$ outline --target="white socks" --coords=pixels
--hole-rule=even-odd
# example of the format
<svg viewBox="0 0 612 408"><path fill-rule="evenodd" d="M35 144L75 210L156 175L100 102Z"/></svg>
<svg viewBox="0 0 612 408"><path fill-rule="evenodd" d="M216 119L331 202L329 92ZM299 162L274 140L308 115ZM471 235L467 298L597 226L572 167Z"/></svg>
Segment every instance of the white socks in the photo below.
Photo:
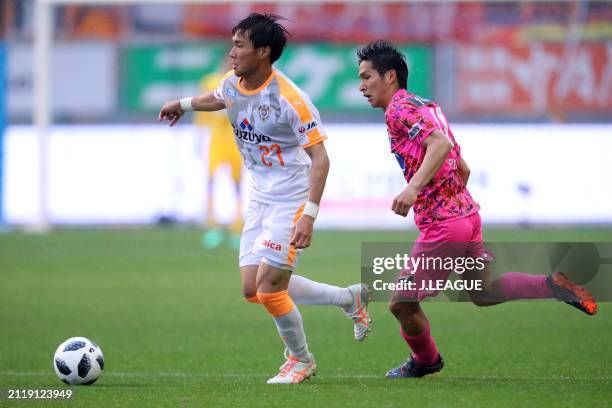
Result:
<svg viewBox="0 0 612 408"><path fill-rule="evenodd" d="M313 281L298 275L292 274L288 287L289 295L295 304L314 305L335 305L343 308L347 308L351 306L353 302L353 297L348 289Z"/></svg>
<svg viewBox="0 0 612 408"><path fill-rule="evenodd" d="M291 355L295 358L303 362L310 362L310 353L309 353L301 315L295 305L292 311L280 317L274 317L275 322L279 333Z"/></svg>

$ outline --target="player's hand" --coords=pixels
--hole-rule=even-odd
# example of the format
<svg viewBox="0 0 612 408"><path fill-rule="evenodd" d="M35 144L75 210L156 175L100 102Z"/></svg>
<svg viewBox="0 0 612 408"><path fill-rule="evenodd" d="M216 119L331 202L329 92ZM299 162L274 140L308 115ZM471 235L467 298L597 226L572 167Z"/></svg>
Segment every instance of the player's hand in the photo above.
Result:
<svg viewBox="0 0 612 408"><path fill-rule="evenodd" d="M176 100L165 103L161 109L158 116L159 121L167 120L170 122L169 125L170 127L174 126L177 122L183 115L185 112L181 109L179 100Z"/></svg>
<svg viewBox="0 0 612 408"><path fill-rule="evenodd" d="M392 210L397 214L406 217L410 209L415 202L417 197L418 193L414 187L409 185L393 200Z"/></svg>
<svg viewBox="0 0 612 408"><path fill-rule="evenodd" d="M310 246L313 230L313 227L315 219L308 215L302 215L294 227L291 240L291 244L298 249L306 248Z"/></svg>

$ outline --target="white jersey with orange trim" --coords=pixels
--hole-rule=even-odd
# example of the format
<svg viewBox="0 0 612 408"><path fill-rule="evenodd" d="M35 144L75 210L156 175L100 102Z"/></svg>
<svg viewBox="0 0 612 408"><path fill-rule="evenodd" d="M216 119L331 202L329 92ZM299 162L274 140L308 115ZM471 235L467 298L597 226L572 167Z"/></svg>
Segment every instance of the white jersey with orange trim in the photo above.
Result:
<svg viewBox="0 0 612 408"><path fill-rule="evenodd" d="M303 149L324 141L327 137L321 125L319 113L312 103L309 97L281 72L275 68L269 78L257 89L248 91L242 87L240 78L231 71L224 76L219 87L213 92L216 98L224 101L229 119L234 129L235 140L252 179L251 196L254 200L270 203L300 201L307 200L309 185L309 172L312 161Z"/></svg>

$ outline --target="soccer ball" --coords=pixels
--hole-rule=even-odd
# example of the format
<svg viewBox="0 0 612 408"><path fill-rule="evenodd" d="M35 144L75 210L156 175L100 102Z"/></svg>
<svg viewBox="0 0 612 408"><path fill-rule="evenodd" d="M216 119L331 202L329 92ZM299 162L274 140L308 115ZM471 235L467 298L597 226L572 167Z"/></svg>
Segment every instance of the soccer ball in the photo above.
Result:
<svg viewBox="0 0 612 408"><path fill-rule="evenodd" d="M94 383L101 373L104 367L104 359L102 351L96 343L84 337L73 337L60 344L54 355L53 363L56 374L64 383L72 385L79 384L89 385Z"/></svg>

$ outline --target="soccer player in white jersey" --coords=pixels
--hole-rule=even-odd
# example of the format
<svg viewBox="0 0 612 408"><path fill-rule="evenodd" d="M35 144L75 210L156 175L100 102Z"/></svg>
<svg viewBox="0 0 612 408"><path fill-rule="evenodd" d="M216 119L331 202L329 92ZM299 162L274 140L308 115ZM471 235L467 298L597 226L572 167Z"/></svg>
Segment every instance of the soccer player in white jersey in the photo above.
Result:
<svg viewBox="0 0 612 408"><path fill-rule="evenodd" d="M286 44L287 32L275 15L253 13L236 25L232 31L233 45L229 54L233 70L227 73L215 91L166 103L159 113L159 120L168 120L173 127L186 110L211 111L226 109L234 130L235 140L251 177L252 185L247 215L241 238L239 262L243 293L247 301L262 304L273 317L280 335L286 347L286 361L276 376L268 380L269 384L300 383L316 373L316 363L308 348L301 316L295 304L333 304L341 307L354 324L354 337L361 342L368 334L370 321L367 311L367 291L361 283L344 288L318 283L292 273L303 249L310 245L315 222L329 167L329 161L323 142L327 137L321 123L318 112L307 95L272 65L280 56Z"/></svg>

